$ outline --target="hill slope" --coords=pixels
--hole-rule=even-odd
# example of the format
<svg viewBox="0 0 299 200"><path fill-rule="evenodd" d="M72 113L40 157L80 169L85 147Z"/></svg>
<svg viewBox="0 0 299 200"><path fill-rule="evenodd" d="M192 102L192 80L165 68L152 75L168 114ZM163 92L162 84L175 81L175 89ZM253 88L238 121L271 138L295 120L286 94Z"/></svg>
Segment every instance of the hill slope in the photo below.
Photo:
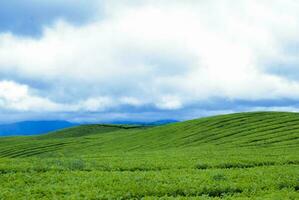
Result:
<svg viewBox="0 0 299 200"><path fill-rule="evenodd" d="M256 113L241 113L211 117L154 127L103 125L87 125L66 129L41 136L19 137L0 138L0 199L203 199L217 200L224 199L230 200L275 199L299 199L299 114L295 113L260 112Z"/></svg>
<svg viewBox="0 0 299 200"><path fill-rule="evenodd" d="M12 138L0 139L0 156L4 157L27 156L42 154L50 152L61 152L69 154L78 155L92 154L96 152L139 151L149 151L176 148L201 147L209 146L222 147L262 147L275 146L279 147L288 146L298 146L299 142L299 114L295 113L263 112L257 112L255 113L239 113L205 118L155 127L143 127L127 126L129 127L110 125L86 125L60 131L43 136L20 138Z"/></svg>
<svg viewBox="0 0 299 200"><path fill-rule="evenodd" d="M83 125L71 128L64 129L53 132L45 135L41 135L40 138L46 139L46 138L50 139L61 138L66 138L79 137L91 135L95 134L108 133L116 131L127 130L129 130L143 128L143 126L135 125L124 125L104 124L85 124L87 125Z"/></svg>

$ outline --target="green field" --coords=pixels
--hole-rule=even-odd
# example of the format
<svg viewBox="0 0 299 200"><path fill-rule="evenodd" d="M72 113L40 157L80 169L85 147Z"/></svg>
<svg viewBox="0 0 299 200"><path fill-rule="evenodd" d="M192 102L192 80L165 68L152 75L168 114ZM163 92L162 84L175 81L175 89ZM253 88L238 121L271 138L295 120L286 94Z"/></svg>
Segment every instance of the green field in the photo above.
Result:
<svg viewBox="0 0 299 200"><path fill-rule="evenodd" d="M155 127L103 125L85 125L40 136L0 138L0 199L262 199L299 199L299 114L295 113L265 112L239 113L205 118Z"/></svg>

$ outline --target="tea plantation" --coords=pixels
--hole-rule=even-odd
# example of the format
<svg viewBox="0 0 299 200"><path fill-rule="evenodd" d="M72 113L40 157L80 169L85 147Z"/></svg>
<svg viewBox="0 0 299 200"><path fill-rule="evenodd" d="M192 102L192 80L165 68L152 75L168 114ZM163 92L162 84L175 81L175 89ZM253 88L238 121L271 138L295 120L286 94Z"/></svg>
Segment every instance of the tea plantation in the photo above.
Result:
<svg viewBox="0 0 299 200"><path fill-rule="evenodd" d="M241 199L299 199L299 114L295 113L269 112L254 112L250 113L240 113L204 118L155 127L114 125L83 125L40 136L14 137L6 137L0 138L0 199Z"/></svg>

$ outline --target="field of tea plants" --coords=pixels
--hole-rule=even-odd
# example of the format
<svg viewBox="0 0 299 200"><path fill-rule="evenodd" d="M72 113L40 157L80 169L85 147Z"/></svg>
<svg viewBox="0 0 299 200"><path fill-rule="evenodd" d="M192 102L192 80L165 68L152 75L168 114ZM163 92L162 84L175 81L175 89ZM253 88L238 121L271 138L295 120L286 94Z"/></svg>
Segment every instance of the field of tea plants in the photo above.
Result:
<svg viewBox="0 0 299 200"><path fill-rule="evenodd" d="M210 117L154 127L115 125L84 125L40 136L16 137L0 137L0 199L212 199L283 199L299 199L299 114L295 113L269 112L253 112L251 113L240 113Z"/></svg>

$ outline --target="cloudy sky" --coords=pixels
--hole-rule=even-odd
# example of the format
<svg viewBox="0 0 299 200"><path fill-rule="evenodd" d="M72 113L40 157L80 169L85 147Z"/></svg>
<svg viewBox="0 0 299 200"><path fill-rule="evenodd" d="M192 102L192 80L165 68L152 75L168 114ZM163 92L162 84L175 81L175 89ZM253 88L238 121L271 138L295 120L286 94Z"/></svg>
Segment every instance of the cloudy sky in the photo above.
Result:
<svg viewBox="0 0 299 200"><path fill-rule="evenodd" d="M162 119L175 119L182 120L221 113L260 110L272 110L299 111L299 2L295 0L154 0L25 0L0 1L0 122L4 122L37 119L64 119L74 121L107 121L118 120L151 121Z"/></svg>

